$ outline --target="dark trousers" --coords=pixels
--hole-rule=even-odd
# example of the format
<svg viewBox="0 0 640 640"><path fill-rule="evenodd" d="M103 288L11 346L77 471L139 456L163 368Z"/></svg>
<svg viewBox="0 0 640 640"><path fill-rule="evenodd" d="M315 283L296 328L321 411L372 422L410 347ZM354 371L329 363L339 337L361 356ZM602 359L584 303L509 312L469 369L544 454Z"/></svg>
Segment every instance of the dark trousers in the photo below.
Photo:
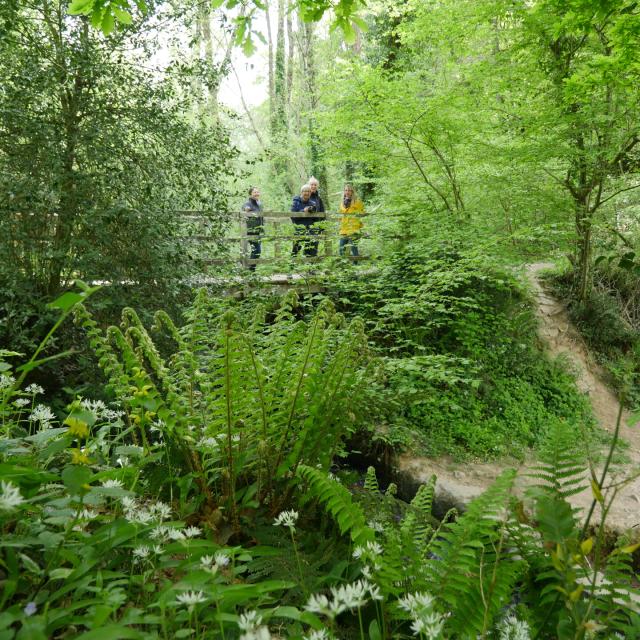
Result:
<svg viewBox="0 0 640 640"><path fill-rule="evenodd" d="M258 237L254 240L249 240L248 243L250 247L250 254L249 258L253 260L254 259L259 259L261 254L261 242ZM255 271L257 264L249 264L248 267L250 270Z"/></svg>
<svg viewBox="0 0 640 640"><path fill-rule="evenodd" d="M319 241L310 239L309 236L316 236L321 233L321 229L314 225L295 225L295 235L300 237L300 239L296 238L294 241L292 251L292 256L297 256L303 249L305 257L316 257L318 253L318 249Z"/></svg>
<svg viewBox="0 0 640 640"><path fill-rule="evenodd" d="M358 245L358 240L357 236L341 236L339 242L339 253L341 256L345 255L345 249L349 244L351 248L351 254L354 256L359 256Z"/></svg>

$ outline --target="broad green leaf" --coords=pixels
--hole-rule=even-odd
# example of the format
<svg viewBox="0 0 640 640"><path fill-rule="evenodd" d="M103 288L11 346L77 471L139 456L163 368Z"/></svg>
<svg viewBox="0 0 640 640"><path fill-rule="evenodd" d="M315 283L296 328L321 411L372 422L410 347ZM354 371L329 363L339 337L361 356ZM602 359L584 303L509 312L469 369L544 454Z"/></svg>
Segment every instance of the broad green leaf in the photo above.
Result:
<svg viewBox="0 0 640 640"><path fill-rule="evenodd" d="M90 469L85 466L79 465L68 465L62 472L61 476L64 483L73 494L79 494L83 492L93 475Z"/></svg>
<svg viewBox="0 0 640 640"><path fill-rule="evenodd" d="M85 296L74 292L66 292L58 298L46 306L53 308L58 308L63 311L67 311L73 307L76 304L83 300L84 300Z"/></svg>

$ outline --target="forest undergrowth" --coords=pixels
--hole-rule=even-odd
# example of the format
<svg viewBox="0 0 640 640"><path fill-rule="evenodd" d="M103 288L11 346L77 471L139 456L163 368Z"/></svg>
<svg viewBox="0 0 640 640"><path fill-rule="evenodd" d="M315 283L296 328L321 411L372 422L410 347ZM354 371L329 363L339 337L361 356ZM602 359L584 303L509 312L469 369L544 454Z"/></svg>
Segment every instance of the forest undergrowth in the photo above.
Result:
<svg viewBox="0 0 640 640"><path fill-rule="evenodd" d="M2 351L2 418L0 510L0 635L6 639L83 638L352 638L583 637L594 628L630 637L640 630L629 562L637 546L623 536L613 549L605 545L606 509L615 495L605 485L606 472L593 480L594 504L601 503L605 516L591 512L582 525L566 499L581 488L588 461L579 440L559 420L549 424L527 509L513 494L515 473L508 471L463 514L449 513L439 522L431 514L436 478L421 487L409 505L396 499L393 484L382 493L372 468L358 487L332 473L334 460L345 454L344 440L357 429L371 429L371 416L385 409L386 362L371 347L362 318L349 319L327 298L307 310L293 293L273 308L254 307L252 313L200 291L179 329L164 312L146 329L132 309L124 310L121 325L101 329L91 317L89 289L66 293L51 305L60 314L56 327L74 315L108 380L109 402L77 397L59 416L39 400L44 389L24 381L42 359L40 351L21 367L14 352Z"/></svg>

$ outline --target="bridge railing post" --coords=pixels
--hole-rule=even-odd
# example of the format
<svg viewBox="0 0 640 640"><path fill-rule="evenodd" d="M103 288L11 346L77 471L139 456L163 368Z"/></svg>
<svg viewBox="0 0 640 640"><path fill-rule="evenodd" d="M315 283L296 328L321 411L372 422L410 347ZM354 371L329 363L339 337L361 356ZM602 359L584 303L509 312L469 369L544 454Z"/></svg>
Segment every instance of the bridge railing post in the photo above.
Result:
<svg viewBox="0 0 640 640"><path fill-rule="evenodd" d="M247 237L248 233L248 229L246 216L242 211L239 215L240 229L241 260L242 266L247 269L248 265L249 253L248 249L249 247L249 242Z"/></svg>

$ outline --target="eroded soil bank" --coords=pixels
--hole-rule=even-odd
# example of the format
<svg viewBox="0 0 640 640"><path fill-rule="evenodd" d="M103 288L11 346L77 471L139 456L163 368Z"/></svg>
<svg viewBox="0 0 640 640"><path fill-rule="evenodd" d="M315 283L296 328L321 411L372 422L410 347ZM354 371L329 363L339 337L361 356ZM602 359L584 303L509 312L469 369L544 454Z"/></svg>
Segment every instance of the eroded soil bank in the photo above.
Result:
<svg viewBox="0 0 640 640"><path fill-rule="evenodd" d="M620 405L615 395L604 381L603 371L592 359L578 332L571 322L563 304L545 291L539 276L540 272L554 265L547 263L527 264L526 273L537 301L537 315L539 319L539 335L551 358L563 357L575 371L578 388L589 397L595 417L603 428L611 433L615 430ZM523 492L527 485L535 482L526 473L535 462L531 459L521 464L513 461L502 461L487 463L457 463L449 458L429 459L404 454L397 462L398 482L410 491L410 486L426 482L432 474L437 474L437 512L443 512L450 506L461 507L485 490L505 468L517 466L518 470L517 490ZM624 452L629 462L615 467L605 483L605 487L629 478L629 482L620 489L606 521L610 529L620 532L640 524L640 477L632 478L640 469L640 423L629 425L629 414L623 410L620 436L630 445ZM571 498L572 503L586 514L593 498L591 490L587 489Z"/></svg>

